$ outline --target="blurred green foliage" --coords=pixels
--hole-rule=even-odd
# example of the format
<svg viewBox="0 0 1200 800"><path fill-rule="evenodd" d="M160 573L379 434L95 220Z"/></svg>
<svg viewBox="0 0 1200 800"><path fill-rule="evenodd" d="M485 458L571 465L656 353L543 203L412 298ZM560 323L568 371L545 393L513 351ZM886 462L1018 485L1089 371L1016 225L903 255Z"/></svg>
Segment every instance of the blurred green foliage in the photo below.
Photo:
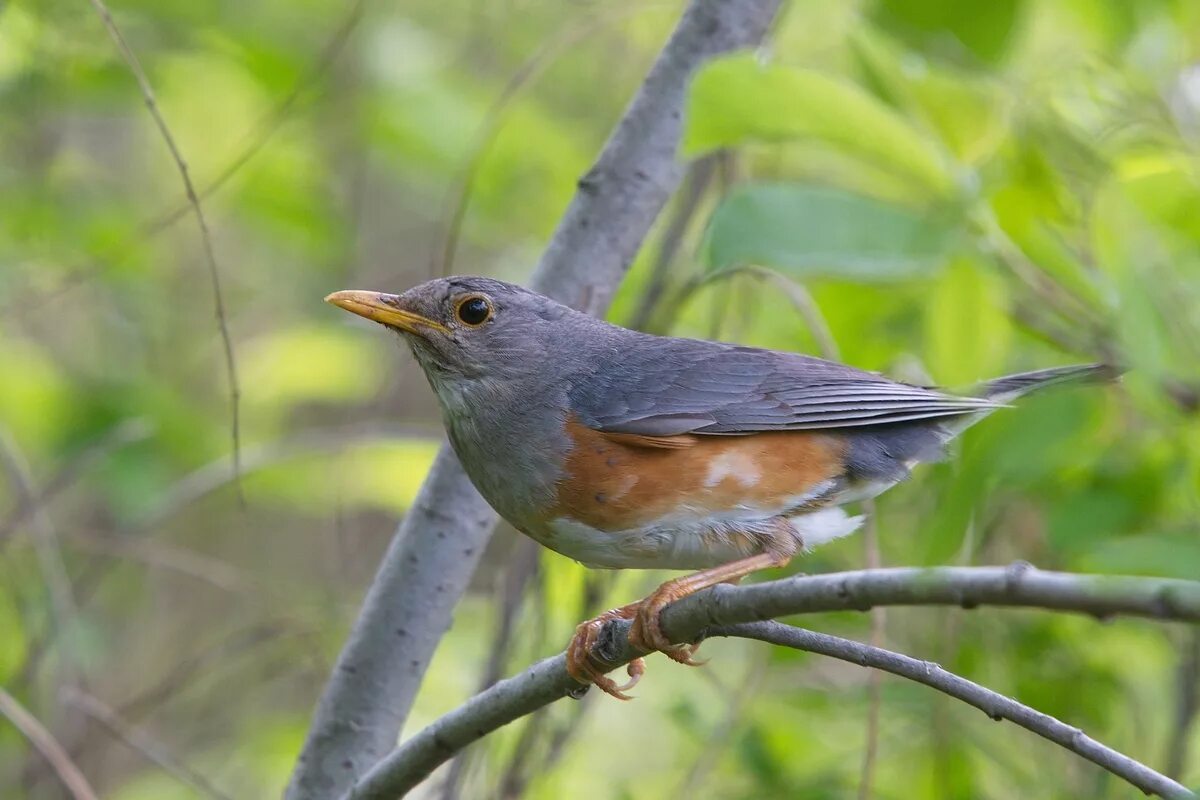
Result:
<svg viewBox="0 0 1200 800"><path fill-rule="evenodd" d="M209 214L242 383L243 508L230 476L229 401L200 240L176 171L129 74L86 2L11 0L0 5L0 325L0 682L62 739L106 799L196 797L61 698L61 685L81 685L230 797L277 797L302 739L309 714L379 555L430 464L439 437L436 410L417 367L393 341L320 303L336 288L401 289L439 271L448 252L455 271L524 280L566 203L678 15L680 3L416 2L120 2L112 10L147 71ZM999 373L1087 359L1118 359L1131 370L1119 389L1049 394L971 430L954 460L924 469L878 502L880 545L885 564L1003 563L1022 558L1044 568L1197 577L1200 566L1200 8L1193 0L1061 0L960 3L947 0L792 2L762 52L722 58L697 75L689 100L683 152L711 169L693 168L694 214L679 200L647 244L611 310L612 320L648 319L651 329L817 353L826 344L796 302L810 295L845 361L912 380L962 386ZM708 668L688 671L656 658L635 703L561 704L478 745L456 779L463 797L856 797L865 738L866 675L850 666L738 642L710 642ZM890 609L886 642L1028 702L1161 769L1181 752L1185 779L1200 784L1200 727L1177 733L1184 629L1019 612ZM877 798L1130 797L1131 790L1053 747L913 685L884 681ZM473 693L490 658L506 674L559 649L584 613L643 594L662 575L597 575L502 532L430 670L410 731ZM0 723L0 795L62 797L47 768L9 726ZM812 572L862 566L863 541L855 538L818 551L798 567ZM866 618L831 613L801 623L866 638ZM36 542L57 543L68 584L49 584ZM746 267L769 268L796 285L789 293Z"/></svg>

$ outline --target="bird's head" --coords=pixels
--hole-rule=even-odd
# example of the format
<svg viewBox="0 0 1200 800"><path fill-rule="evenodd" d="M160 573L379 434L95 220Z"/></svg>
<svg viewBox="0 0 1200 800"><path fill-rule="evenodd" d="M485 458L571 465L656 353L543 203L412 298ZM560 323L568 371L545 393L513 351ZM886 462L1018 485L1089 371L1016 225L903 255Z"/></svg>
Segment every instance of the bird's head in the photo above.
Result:
<svg viewBox="0 0 1200 800"><path fill-rule="evenodd" d="M571 341L590 325L592 319L541 295L512 284L481 277L451 277L428 281L399 294L354 290L334 292L324 299L328 302L393 329L407 341L440 397L467 381L502 382L537 374L552 357L575 351Z"/></svg>

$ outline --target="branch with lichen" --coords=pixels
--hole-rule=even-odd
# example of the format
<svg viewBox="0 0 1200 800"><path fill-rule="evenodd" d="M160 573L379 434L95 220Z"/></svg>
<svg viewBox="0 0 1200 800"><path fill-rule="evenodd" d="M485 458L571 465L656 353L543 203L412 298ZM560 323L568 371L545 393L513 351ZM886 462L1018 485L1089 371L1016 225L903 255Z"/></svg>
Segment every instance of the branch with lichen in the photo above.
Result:
<svg viewBox="0 0 1200 800"><path fill-rule="evenodd" d="M694 642L708 635L750 635L759 629L731 627L795 614L905 606L1016 607L1088 614L1099 619L1121 616L1200 623L1200 581L1042 572L1022 563L1008 567L894 568L797 577L746 586L721 585L671 604L662 613L663 630L673 643ZM343 800L389 800L407 793L458 751L499 728L560 699L584 690L567 674L565 653L537 662L522 673L499 682L411 737L357 781ZM942 670L938 682L920 681L962 699L962 692L948 691L952 685L992 704L985 707L1077 752L1145 790L1170 798L1193 797L1184 787L1126 756L1104 747L1066 724ZM591 655L611 671L642 655L626 641L630 622L616 621L609 624ZM836 640L856 647L868 667L884 668L907 658L865 645ZM802 636L820 636L807 631L789 635L789 647ZM898 667L887 671L914 678Z"/></svg>

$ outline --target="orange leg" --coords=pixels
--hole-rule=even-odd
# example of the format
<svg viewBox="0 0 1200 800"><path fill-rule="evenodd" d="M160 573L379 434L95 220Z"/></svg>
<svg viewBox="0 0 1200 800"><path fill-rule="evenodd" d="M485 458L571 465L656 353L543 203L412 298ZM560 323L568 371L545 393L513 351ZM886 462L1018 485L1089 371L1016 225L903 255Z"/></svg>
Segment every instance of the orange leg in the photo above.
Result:
<svg viewBox="0 0 1200 800"><path fill-rule="evenodd" d="M702 662L693 661L696 646L674 644L667 639L660 626L659 615L667 605L704 589L726 582L735 583L745 576L763 569L785 565L790 559L789 555L763 553L665 582L642 601L617 608L579 625L567 651L568 673L582 684L593 683L604 692L620 699L631 699L624 693L638 682L645 669L641 657L629 663L627 670L631 680L621 687L598 671L590 659L590 653L605 623L618 619L633 619L628 641L636 648L647 652L660 651L679 663L696 666Z"/></svg>
<svg viewBox="0 0 1200 800"><path fill-rule="evenodd" d="M763 553L665 582L638 605L628 639L635 648L650 651L660 651L677 662L689 665L698 665L691 657L697 648L692 645L676 645L670 642L662 631L659 620L662 610L671 603L721 583L740 581L743 577L766 568L782 566L789 562L791 557L770 553Z"/></svg>

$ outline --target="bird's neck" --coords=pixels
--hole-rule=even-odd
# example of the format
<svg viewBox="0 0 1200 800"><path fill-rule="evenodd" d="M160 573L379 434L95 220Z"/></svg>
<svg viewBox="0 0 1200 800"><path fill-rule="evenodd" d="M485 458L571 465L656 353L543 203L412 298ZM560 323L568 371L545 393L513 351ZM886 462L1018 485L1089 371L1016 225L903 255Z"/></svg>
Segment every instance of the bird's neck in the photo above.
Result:
<svg viewBox="0 0 1200 800"><path fill-rule="evenodd" d="M560 474L563 455L569 447L561 419L566 390L562 387L540 385L533 393L528 383L515 384L491 378L457 381L452 385L435 386L450 441L469 476L488 502L507 519L520 527L522 519L533 514L553 496Z"/></svg>

